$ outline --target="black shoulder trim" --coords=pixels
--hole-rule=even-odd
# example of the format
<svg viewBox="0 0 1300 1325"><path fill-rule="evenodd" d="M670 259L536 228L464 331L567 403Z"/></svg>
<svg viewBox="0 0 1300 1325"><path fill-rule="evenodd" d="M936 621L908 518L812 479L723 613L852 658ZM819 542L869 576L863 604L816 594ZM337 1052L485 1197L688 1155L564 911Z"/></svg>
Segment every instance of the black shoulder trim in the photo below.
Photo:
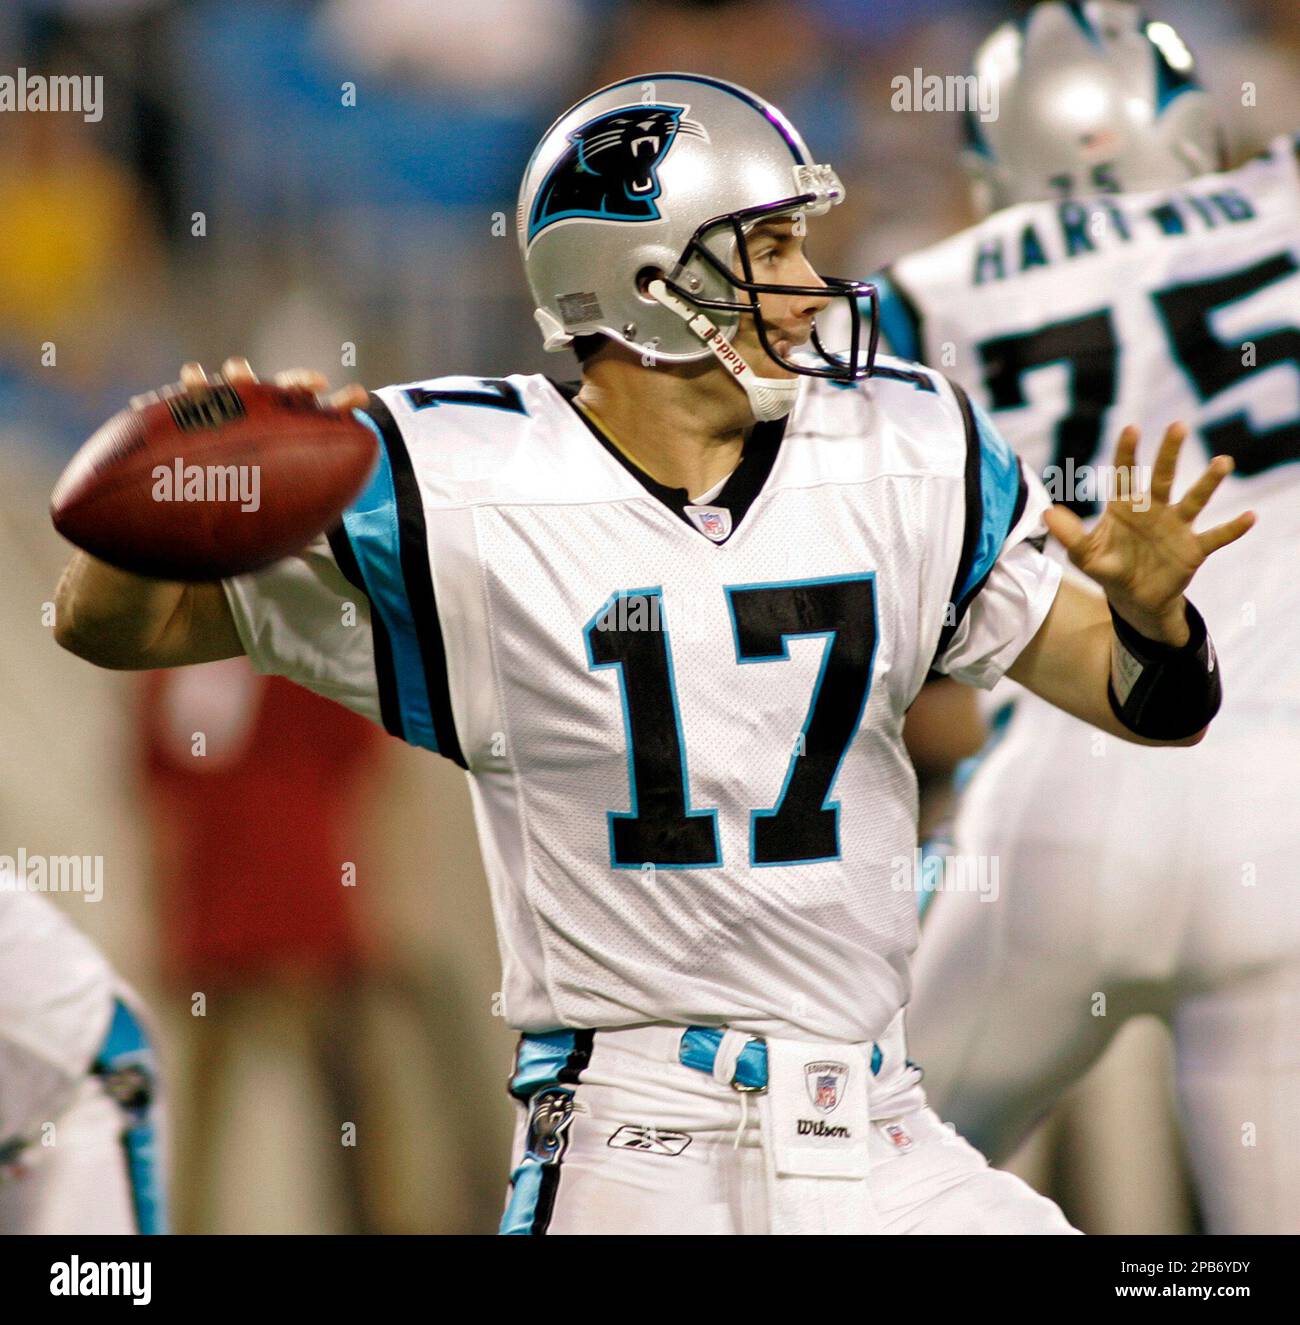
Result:
<svg viewBox="0 0 1300 1325"><path fill-rule="evenodd" d="M375 611L372 603L370 612L374 655L382 723L387 733L404 741L406 736L397 689L391 642L381 614ZM368 592L346 529L341 522L326 534L329 546L345 579L369 601Z"/></svg>
<svg viewBox="0 0 1300 1325"><path fill-rule="evenodd" d="M326 535L330 549L341 572L349 583L363 593L368 594L350 539L341 520Z"/></svg>
<svg viewBox="0 0 1300 1325"><path fill-rule="evenodd" d="M960 624L967 612L970 605L982 590L997 562L996 557L987 572L975 582L955 608L953 630ZM1024 475L1023 466L1020 466L1018 476L1018 489L1017 496L1008 530L1014 529L1024 511L1027 500L1028 490ZM1037 551L1042 551L1044 545L1040 542L1037 547Z"/></svg>
<svg viewBox="0 0 1300 1325"><path fill-rule="evenodd" d="M948 647L964 615L973 593L960 602L958 596L972 568L983 518L981 480L981 450L977 427L968 395L960 385L948 379L961 412L965 431L966 453L964 470L965 524L959 560L947 604L948 619L943 626L931 666L933 670Z"/></svg>
<svg viewBox="0 0 1300 1325"><path fill-rule="evenodd" d="M414 470L401 433L385 402L372 392L366 410L381 434L390 465L398 514L400 563L423 666L438 752L463 768L468 768L455 728L451 705L445 648L433 585L423 504Z"/></svg>

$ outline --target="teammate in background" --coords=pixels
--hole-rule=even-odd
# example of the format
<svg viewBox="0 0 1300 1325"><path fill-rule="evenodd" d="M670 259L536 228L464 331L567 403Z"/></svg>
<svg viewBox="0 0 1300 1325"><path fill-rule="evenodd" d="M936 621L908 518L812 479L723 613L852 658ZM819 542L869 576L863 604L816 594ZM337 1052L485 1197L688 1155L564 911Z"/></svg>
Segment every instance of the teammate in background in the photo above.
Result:
<svg viewBox="0 0 1300 1325"><path fill-rule="evenodd" d="M998 860L1000 893L994 905L972 892L939 893L927 915L908 1027L932 1102L996 1161L1007 1158L1038 1120L1100 1056L1130 1015L1150 1012L1168 1019L1175 1039L1179 1098L1202 1209L1213 1232L1300 1232L1300 872L1293 771L1300 761L1300 685L1294 557L1300 542L1300 316L1300 176L1294 141L1223 174L1209 102L1177 33L1123 3L1042 4L990 36L976 57L975 74L997 86L1000 114L987 125L971 119L967 158L986 220L890 266L881 277L881 320L891 348L909 359L948 364L1060 504L1092 525L1110 488L1129 479L1104 464L1103 439L1117 421L1135 420L1148 434L1137 461L1159 464L1149 430L1170 418L1190 419L1197 443L1182 455L1174 491L1186 490L1206 455L1228 454L1236 467L1223 492L1227 514L1252 506L1261 522L1245 560L1208 566L1196 589L1228 677L1224 710L1204 744L1184 758L1112 742L1029 693L1011 687L1015 709L964 792L954 829L958 857Z"/></svg>
<svg viewBox="0 0 1300 1325"><path fill-rule="evenodd" d="M154 1056L134 996L122 985L100 952L42 894L23 891L13 873L0 874L0 1234L166 1233L164 1166L164 1109Z"/></svg>
<svg viewBox="0 0 1300 1325"><path fill-rule="evenodd" d="M1048 499L977 409L939 375L874 356L874 337L853 338L846 358L824 351L814 320L834 299L851 315L867 286L817 275L804 252L806 223L842 200L843 186L774 107L731 83L665 73L615 83L570 108L546 135L526 170L517 211L520 247L547 349L576 348L584 381L575 392L539 376L437 379L335 398L361 407L382 442L378 471L334 531L265 573L198 587L144 580L75 553L57 593L59 642L103 666L168 667L247 652L260 670L287 675L467 768L504 959L505 1015L523 1032L511 1085L520 1121L505 1232L1067 1232L1060 1210L949 1134L929 1109L901 1032L917 921L912 897L891 882L916 847L914 774L901 742L902 717L931 669L986 687L1008 672L1048 701L1122 739L1194 745L1218 707L1218 676L1203 622L1182 594L1202 560L1249 529L1249 515L1198 535L1192 525L1229 467L1218 459L1177 507L1166 501L1182 433L1168 431L1147 499L1113 501L1092 537L1053 519L1105 593L1070 582L1041 550ZM207 378L189 364L182 385L201 394ZM1126 429L1117 454L1126 464L1136 437Z"/></svg>

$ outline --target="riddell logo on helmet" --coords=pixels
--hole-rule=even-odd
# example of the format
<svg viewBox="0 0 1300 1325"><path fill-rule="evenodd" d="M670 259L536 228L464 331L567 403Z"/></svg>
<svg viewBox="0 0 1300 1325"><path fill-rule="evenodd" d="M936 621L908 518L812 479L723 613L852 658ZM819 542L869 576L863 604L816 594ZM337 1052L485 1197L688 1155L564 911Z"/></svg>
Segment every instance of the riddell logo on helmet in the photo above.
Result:
<svg viewBox="0 0 1300 1325"><path fill-rule="evenodd" d="M716 328L711 328L705 337L705 343L717 346L725 363L737 377L744 373L747 365L741 356Z"/></svg>

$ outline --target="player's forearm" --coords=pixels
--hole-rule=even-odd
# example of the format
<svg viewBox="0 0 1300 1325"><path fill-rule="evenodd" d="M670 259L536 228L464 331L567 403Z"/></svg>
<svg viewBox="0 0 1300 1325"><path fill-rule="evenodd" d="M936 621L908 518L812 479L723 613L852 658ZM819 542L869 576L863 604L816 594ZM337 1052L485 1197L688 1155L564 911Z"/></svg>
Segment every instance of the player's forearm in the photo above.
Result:
<svg viewBox="0 0 1300 1325"><path fill-rule="evenodd" d="M1134 729L1132 713L1126 723L1112 703L1112 691L1122 702L1132 696L1133 666L1117 648L1117 635L1106 596L1068 580L1062 583L1053 607L1038 633L1007 674L1057 707L1115 737L1135 744L1190 746L1201 741L1210 717L1196 718L1195 696L1188 701L1195 729L1179 735L1152 735ZM1181 622L1171 616L1160 624L1161 638L1148 637L1140 651L1147 659L1162 648L1185 646L1189 636L1185 600L1180 600Z"/></svg>
<svg viewBox="0 0 1300 1325"><path fill-rule="evenodd" d="M229 620L219 585L191 584L145 578L116 568L82 551L76 551L65 568L55 594L55 639L62 647L96 665L114 669L144 669L229 657L241 651L232 621L227 630L220 621L221 610Z"/></svg>
<svg viewBox="0 0 1300 1325"><path fill-rule="evenodd" d="M1035 637L1009 670L1009 677L1058 708L1114 737L1139 744L1159 744L1141 739L1120 724L1109 706L1107 689L1110 677L1110 656L1113 633L1102 599L1100 612L1093 621L1064 623L1050 615Z"/></svg>

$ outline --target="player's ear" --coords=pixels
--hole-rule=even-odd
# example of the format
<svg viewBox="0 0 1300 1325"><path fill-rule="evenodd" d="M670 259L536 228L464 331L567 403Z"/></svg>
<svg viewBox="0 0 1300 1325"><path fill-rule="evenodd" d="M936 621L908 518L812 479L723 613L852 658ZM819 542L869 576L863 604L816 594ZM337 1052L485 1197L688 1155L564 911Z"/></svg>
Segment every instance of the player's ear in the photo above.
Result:
<svg viewBox="0 0 1300 1325"><path fill-rule="evenodd" d="M651 266L643 267L637 274L636 285L639 294L644 298L653 298L650 292L650 284L656 280L666 280L666 274L662 269Z"/></svg>

